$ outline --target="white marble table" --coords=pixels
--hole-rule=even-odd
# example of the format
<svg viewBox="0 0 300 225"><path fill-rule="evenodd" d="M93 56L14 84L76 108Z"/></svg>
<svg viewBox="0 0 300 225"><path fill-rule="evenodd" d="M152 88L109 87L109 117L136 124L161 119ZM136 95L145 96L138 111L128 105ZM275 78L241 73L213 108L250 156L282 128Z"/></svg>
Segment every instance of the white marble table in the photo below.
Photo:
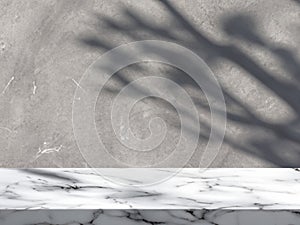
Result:
<svg viewBox="0 0 300 225"><path fill-rule="evenodd" d="M236 225L292 225L300 224L300 169L233 169L210 169L203 171L196 169L184 169L180 171L173 169L102 169L98 171L91 169L0 169L0 225L132 225L163 224Z"/></svg>
<svg viewBox="0 0 300 225"><path fill-rule="evenodd" d="M296 169L281 168L263 169L208 169L204 171L197 169L186 168L174 175L174 169L105 169L101 170L102 177L94 169L0 169L0 209L4 210L45 209L112 209L116 210L135 209L161 209L174 210L207 209L211 210L228 209L244 209L251 210L255 209L276 210L295 210L300 209L300 171ZM165 180L157 183L152 183L165 178Z"/></svg>

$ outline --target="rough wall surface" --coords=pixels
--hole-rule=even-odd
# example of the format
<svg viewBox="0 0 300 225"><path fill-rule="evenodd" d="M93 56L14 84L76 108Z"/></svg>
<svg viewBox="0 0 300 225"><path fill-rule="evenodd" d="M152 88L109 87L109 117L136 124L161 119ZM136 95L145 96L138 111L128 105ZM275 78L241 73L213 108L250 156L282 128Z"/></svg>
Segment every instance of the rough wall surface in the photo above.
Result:
<svg viewBox="0 0 300 225"><path fill-rule="evenodd" d="M190 49L199 55L209 65L222 87L227 105L227 121L226 134L221 150L212 166L217 167L300 167L300 106L299 102L300 90L300 1L263 0L249 1L236 0L226 1L213 0L189 1L115 1L53 0L45 1L29 0L25 1L1 0L0 5L0 106L0 167L86 167L87 165L78 148L72 131L72 104L76 88L80 79L90 64L94 62L100 55L116 46L138 40L164 40L177 43ZM138 154L121 150L114 136L111 129L103 119L111 101L125 84L139 77L153 75L165 76L175 81L187 91L198 104L198 108L201 121L201 135L198 148L186 167L197 167L201 150L206 143L209 130L209 115L205 98L198 86L183 72L169 66L152 63L144 63L126 68L116 74L99 96L96 108L96 125L106 144L119 159L130 158L132 165L150 164L171 153L178 131L178 119L172 107L163 101L156 99L146 99L136 105L131 114L132 128L140 138L148 136L146 119L159 115L170 125L170 132L161 148L144 158ZM121 153L113 152L119 149Z"/></svg>

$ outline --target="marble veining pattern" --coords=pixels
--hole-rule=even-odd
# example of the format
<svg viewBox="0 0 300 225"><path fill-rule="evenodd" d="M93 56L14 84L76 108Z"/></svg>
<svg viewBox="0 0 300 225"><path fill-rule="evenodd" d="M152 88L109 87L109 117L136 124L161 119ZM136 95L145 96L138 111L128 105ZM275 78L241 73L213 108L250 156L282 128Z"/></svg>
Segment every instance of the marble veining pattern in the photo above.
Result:
<svg viewBox="0 0 300 225"><path fill-rule="evenodd" d="M96 173L94 170L85 168L77 169L0 169L0 209L82 209L166 209L170 210L175 209L261 209L276 210L280 209L293 210L300 208L300 173L298 169L281 168L245 169L211 169L201 172L197 169L187 168L182 170L175 176L163 182L146 186L133 186L142 181L138 179L130 181L133 185L125 186L109 181ZM172 169L144 169L146 178L155 173L172 173ZM111 171L128 171L132 174L142 169L126 169L106 169L108 178ZM120 176L119 180L126 179Z"/></svg>
<svg viewBox="0 0 300 225"><path fill-rule="evenodd" d="M4 210L0 212L0 224L4 225L85 225L150 225L160 224L162 225L182 225L186 224L193 225L274 225L295 225L299 224L300 218L300 211L261 211L219 210L34 210L16 211Z"/></svg>

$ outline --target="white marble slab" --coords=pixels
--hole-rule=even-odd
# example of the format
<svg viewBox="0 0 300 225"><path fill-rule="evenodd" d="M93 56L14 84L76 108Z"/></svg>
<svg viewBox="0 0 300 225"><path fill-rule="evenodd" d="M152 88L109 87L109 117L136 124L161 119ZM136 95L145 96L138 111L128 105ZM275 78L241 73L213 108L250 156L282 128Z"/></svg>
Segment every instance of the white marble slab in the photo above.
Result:
<svg viewBox="0 0 300 225"><path fill-rule="evenodd" d="M0 209L170 209L277 209L300 209L300 173L298 169L281 168L241 169L234 168L230 169L209 169L203 172L190 168L184 169L174 176L156 184L140 185L142 183L149 180L153 181L155 177L163 178L174 174L174 169L106 169L102 170L103 177L91 169L0 169ZM120 185L119 183L127 183L127 185ZM129 181L128 175L132 176Z"/></svg>

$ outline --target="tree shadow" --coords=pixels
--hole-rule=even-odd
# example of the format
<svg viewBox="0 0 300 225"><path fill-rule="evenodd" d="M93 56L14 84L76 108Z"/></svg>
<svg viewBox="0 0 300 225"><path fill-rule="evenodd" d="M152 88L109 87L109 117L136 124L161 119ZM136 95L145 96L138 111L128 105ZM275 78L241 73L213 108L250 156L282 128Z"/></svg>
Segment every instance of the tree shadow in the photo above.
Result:
<svg viewBox="0 0 300 225"><path fill-rule="evenodd" d="M249 15L239 14L232 15L223 19L222 29L230 38L237 39L258 47L269 53L280 62L281 67L285 72L289 79L282 79L275 74L261 65L250 55L234 44L221 44L209 38L189 21L185 16L168 1L158 1L172 20L176 21L176 27L172 27L175 22L167 27L153 24L146 19L147 16L142 16L134 10L124 7L122 12L123 20L121 21L108 17L95 14L99 23L104 24L110 30L125 35L134 41L143 40L154 35L157 39L171 41L185 46L191 49L195 52L207 62L215 62L218 60L225 60L231 62L248 75L253 78L271 92L273 96L283 101L293 112L295 116L287 119L282 122L271 122L259 116L254 109L249 106L223 87L223 91L228 109L227 116L229 121L240 126L253 127L253 130L262 130L269 135L265 137L250 137L246 142L242 143L228 135L225 136L224 142L233 148L253 155L280 167L299 167L300 163L300 106L299 102L300 90L299 86L300 82L300 64L292 50L266 41L259 33L256 28L257 21ZM99 31L99 35L86 36L79 41L89 46L105 50L109 50L115 47L113 41L107 40L101 32L102 27L96 25L95 29ZM194 86L199 89L195 82L185 76L181 76L180 73L174 75L174 71L170 71L169 76L181 86ZM119 72L116 77L117 81L124 86L132 82L127 76ZM209 112L209 107L207 103L194 95L193 101L202 109ZM205 128L201 138L207 140L211 128L209 123L202 122ZM174 31L180 29L188 38L184 39ZM136 66L135 70L143 70L143 68ZM108 91L118 92L120 89Z"/></svg>
<svg viewBox="0 0 300 225"><path fill-rule="evenodd" d="M67 176L62 173L60 173L56 171L50 171L39 169L21 169L20 172L22 172L26 173L30 175L34 175L49 178L63 181L74 182L78 182L78 180L72 177Z"/></svg>

